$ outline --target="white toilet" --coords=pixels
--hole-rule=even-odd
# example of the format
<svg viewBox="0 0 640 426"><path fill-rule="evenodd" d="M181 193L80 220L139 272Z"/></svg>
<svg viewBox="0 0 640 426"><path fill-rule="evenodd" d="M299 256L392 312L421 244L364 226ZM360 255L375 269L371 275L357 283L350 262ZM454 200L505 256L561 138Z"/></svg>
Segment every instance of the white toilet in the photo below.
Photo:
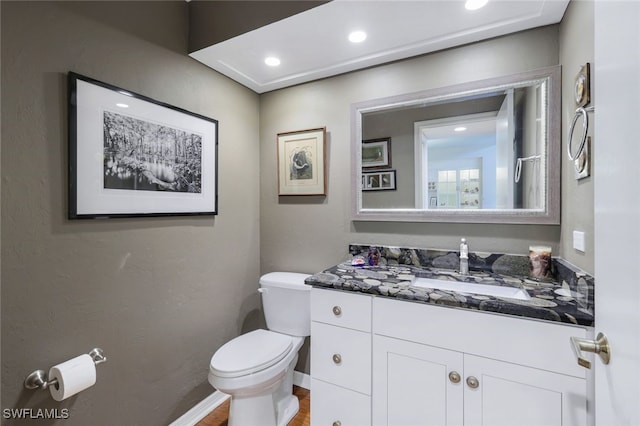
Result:
<svg viewBox="0 0 640 426"><path fill-rule="evenodd" d="M284 426L295 416L299 408L298 399L292 393L293 373L298 357L298 351L302 345L305 337L310 335L310 286L304 284L304 280L310 275L288 272L274 272L263 275L260 279L260 289L265 317L268 330L259 329L240 336L224 344L212 357L208 378L211 385L220 391L231 395L228 426Z"/></svg>

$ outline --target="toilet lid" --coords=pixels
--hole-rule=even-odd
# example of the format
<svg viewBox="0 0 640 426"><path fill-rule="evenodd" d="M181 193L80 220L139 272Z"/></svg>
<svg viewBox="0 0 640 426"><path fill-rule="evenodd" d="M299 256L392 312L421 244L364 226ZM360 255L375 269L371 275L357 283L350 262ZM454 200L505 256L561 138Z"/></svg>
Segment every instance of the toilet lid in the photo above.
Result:
<svg viewBox="0 0 640 426"><path fill-rule="evenodd" d="M212 372L219 377L235 377L250 374L267 368L284 358L292 348L294 340L289 336L266 330L259 329L237 337L223 345L212 357L210 367Z"/></svg>

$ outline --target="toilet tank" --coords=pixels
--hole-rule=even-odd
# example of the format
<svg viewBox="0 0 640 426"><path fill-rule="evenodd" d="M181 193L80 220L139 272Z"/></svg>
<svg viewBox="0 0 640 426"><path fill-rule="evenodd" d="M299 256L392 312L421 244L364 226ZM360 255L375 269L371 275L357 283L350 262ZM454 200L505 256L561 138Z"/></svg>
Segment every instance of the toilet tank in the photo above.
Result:
<svg viewBox="0 0 640 426"><path fill-rule="evenodd" d="M311 275L306 274L287 272L274 272L263 275L260 279L260 283L264 313L268 329L277 332L293 336L310 336L310 294L311 286L304 284L304 280Z"/></svg>

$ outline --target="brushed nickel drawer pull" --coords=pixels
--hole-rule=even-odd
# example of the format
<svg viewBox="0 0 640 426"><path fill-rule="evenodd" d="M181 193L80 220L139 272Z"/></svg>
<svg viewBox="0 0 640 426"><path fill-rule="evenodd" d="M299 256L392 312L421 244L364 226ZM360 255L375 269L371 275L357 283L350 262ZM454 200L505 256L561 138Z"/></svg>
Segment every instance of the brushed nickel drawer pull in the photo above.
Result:
<svg viewBox="0 0 640 426"><path fill-rule="evenodd" d="M334 363L336 364L340 364L342 360L340 354L334 354L332 358Z"/></svg>
<svg viewBox="0 0 640 426"><path fill-rule="evenodd" d="M335 316L340 316L342 312L340 306L334 306L332 309L333 312Z"/></svg>
<svg viewBox="0 0 640 426"><path fill-rule="evenodd" d="M332 425L333 426L341 426L341 422L338 420L339 421L334 421Z"/></svg>
<svg viewBox="0 0 640 426"><path fill-rule="evenodd" d="M473 376L469 376L468 378L467 376L466 382L469 387L473 389L475 389L479 387L479 382L477 378Z"/></svg>

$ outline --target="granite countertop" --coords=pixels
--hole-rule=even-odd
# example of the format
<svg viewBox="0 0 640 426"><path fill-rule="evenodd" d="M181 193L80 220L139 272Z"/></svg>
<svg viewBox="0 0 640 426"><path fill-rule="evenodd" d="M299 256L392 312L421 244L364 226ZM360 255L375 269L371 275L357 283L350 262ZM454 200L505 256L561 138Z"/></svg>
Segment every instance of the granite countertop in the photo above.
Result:
<svg viewBox="0 0 640 426"><path fill-rule="evenodd" d="M452 259L457 253L418 249L380 248L382 255L378 266L352 266L349 260L315 274L305 280L306 284L317 287L364 293L416 302L483 311L535 319L585 326L594 326L593 301L593 278L561 259L554 258L554 278L542 281L530 279L526 275L510 274L494 264L520 265L523 260L511 255L479 254L470 254L470 273L463 276L453 269L434 267L438 259ZM444 290L414 287L411 282L416 275L436 279L521 288L531 296L529 301ZM351 255L366 252L369 246L350 245ZM401 256L395 257L397 253L408 253L408 257ZM510 267L518 273L523 269ZM504 256L511 257L505 260Z"/></svg>

